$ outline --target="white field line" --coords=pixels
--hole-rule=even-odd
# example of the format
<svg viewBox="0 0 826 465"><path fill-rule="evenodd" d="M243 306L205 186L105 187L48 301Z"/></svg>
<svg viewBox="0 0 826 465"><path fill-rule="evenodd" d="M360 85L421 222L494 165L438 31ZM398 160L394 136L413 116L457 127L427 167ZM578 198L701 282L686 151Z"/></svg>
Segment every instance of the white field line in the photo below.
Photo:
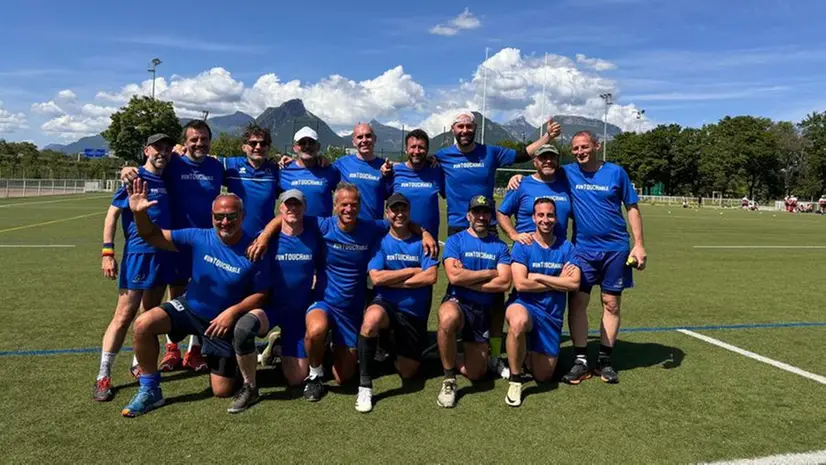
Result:
<svg viewBox="0 0 826 465"><path fill-rule="evenodd" d="M722 461L709 463L704 465L798 465L821 464L826 463L826 450L820 450L803 453L787 454L781 454L763 457L747 459L741 459L729 461Z"/></svg>
<svg viewBox="0 0 826 465"><path fill-rule="evenodd" d="M72 248L76 247L75 245L61 244L49 244L45 245L33 244L0 244L0 248Z"/></svg>
<svg viewBox="0 0 826 465"><path fill-rule="evenodd" d="M0 205L0 208L4 208L17 206L34 205L56 203L62 202L91 200L95 199L110 198L110 195L103 196L96 196L80 198L63 199L46 201L36 202L25 202L9 204L4 204Z"/></svg>
<svg viewBox="0 0 826 465"><path fill-rule="evenodd" d="M726 343L717 339L685 329L678 329L677 331L684 334L739 354L744 356L767 364L825 385L826 385L826 377L812 373L806 371L782 362L777 361Z"/></svg>
<svg viewBox="0 0 826 465"><path fill-rule="evenodd" d="M826 249L826 246L804 245L806 246L777 245L710 245L706 246L700 245L694 245L693 249Z"/></svg>

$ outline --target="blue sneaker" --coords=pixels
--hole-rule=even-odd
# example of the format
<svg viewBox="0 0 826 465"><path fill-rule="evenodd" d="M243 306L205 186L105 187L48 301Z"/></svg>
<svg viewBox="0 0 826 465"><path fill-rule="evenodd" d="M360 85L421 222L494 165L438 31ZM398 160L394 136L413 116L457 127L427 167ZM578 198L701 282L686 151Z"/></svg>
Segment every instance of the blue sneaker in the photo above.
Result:
<svg viewBox="0 0 826 465"><path fill-rule="evenodd" d="M142 385L135 396L126 407L123 408L122 415L130 418L137 417L163 405L164 401L161 389L158 387L153 389Z"/></svg>

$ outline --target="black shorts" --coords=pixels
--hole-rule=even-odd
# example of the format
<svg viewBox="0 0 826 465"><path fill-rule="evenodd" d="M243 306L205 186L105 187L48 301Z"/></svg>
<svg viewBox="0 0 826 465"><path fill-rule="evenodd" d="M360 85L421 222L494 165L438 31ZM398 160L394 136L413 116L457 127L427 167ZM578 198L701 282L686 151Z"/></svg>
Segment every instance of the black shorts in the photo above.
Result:
<svg viewBox="0 0 826 465"><path fill-rule="evenodd" d="M224 338L208 338L204 336L204 331L211 325L209 321L194 313L190 308L185 296L182 296L164 303L160 306L169 316L171 323L171 328L168 334L171 341L176 343L181 341L189 335L199 336L201 340L201 351L205 357L211 373L225 377L234 377L237 372L237 364L232 343L233 332L231 329Z"/></svg>
<svg viewBox="0 0 826 465"><path fill-rule="evenodd" d="M396 355L420 362L428 341L427 320L419 318L398 309L395 304L379 297L372 301L370 305L377 305L383 308L390 322L390 341L393 351Z"/></svg>
<svg viewBox="0 0 826 465"><path fill-rule="evenodd" d="M464 323L461 332L462 341L468 343L487 343L489 340L491 321L491 314L492 306L485 305L464 301L455 296L445 295L441 303L449 301L454 302L459 308L462 313L464 319Z"/></svg>
<svg viewBox="0 0 826 465"><path fill-rule="evenodd" d="M449 237L453 235L468 229L468 227L448 227L447 237ZM498 235L497 225L491 224L488 228L489 232L493 234Z"/></svg>

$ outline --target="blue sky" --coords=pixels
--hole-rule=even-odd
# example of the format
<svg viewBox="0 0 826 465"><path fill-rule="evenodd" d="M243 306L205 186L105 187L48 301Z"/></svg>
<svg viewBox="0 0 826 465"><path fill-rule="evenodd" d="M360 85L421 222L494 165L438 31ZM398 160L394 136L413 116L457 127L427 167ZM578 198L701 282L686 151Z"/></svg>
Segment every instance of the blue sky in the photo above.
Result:
<svg viewBox="0 0 826 465"><path fill-rule="evenodd" d="M173 101L180 116L194 116L204 109L214 115L241 110L253 115L293 97L302 98L309 109L342 131L357 122L374 118L386 123L438 130L458 108L481 109L483 75L487 75L487 110L492 119L505 120L521 114L536 124L544 114L560 113L599 117L604 109L598 95L609 90L617 97L608 120L628 130L671 122L692 126L715 121L725 115L750 114L797 121L814 110L826 111L826 45L822 25L826 2L766 0L739 1L599 0L521 1L518 8L497 1L476 5L465 2L425 1L405 4L367 0L355 5L338 2L269 2L250 8L237 3L207 0L200 2L21 2L3 7L4 26L0 31L0 137L37 143L66 142L104 130L109 114L133 94L146 92L150 85L147 63L154 57L161 58L156 85L159 97ZM638 109L646 109L646 120L636 119Z"/></svg>

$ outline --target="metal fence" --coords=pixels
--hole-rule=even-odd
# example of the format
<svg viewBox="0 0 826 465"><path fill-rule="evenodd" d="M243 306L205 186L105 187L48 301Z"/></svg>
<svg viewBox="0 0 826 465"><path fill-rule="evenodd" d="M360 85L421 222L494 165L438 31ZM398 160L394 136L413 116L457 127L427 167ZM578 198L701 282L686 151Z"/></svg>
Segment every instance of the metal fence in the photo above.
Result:
<svg viewBox="0 0 826 465"><path fill-rule="evenodd" d="M80 194L91 192L114 192L119 184L117 180L93 180L71 179L0 179L0 198L25 197L50 196L55 195Z"/></svg>

